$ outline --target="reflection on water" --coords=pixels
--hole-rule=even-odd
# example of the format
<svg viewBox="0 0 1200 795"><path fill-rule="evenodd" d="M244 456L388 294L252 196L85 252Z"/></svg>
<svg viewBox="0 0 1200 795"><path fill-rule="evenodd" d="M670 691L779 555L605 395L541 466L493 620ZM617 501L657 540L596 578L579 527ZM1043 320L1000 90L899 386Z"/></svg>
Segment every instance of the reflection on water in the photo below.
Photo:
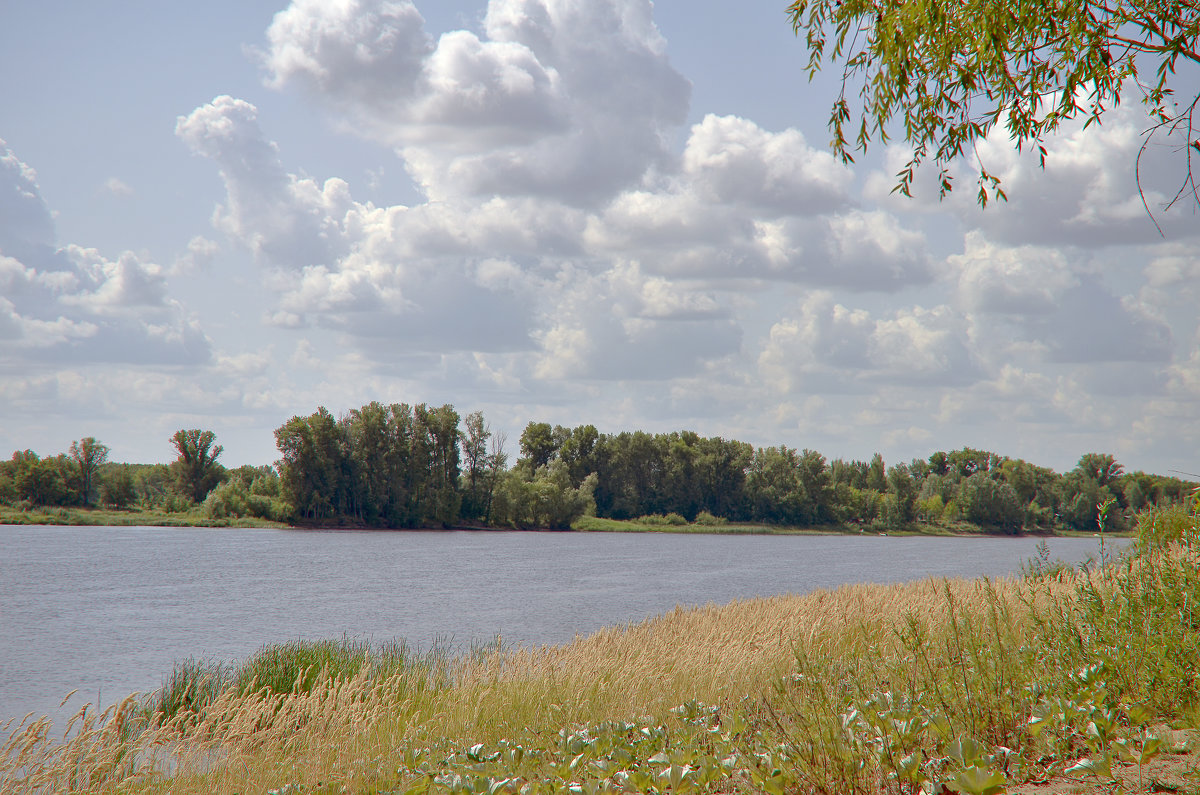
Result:
<svg viewBox="0 0 1200 795"><path fill-rule="evenodd" d="M684 604L724 603L738 598L804 592L856 582L896 582L926 577L1009 575L1035 554L1033 538L893 538L873 536L756 536L469 532L301 531L256 529L43 527L0 526L0 721L32 711L65 717L86 701L111 703L134 691L154 691L176 661L190 656L227 660L241 659L268 642L347 636L381 641L400 638L421 646L447 640L461 646L490 641L500 632L505 644L557 644L604 626L637 621ZM1099 554L1096 539L1049 539L1052 556L1074 562ZM62 709L55 709L64 694L79 689Z"/></svg>

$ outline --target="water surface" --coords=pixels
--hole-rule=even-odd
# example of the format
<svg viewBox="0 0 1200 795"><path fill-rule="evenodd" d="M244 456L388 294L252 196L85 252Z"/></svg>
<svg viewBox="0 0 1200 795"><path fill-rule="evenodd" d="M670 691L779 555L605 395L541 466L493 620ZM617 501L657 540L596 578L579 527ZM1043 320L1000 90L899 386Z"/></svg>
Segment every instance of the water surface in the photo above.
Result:
<svg viewBox="0 0 1200 795"><path fill-rule="evenodd" d="M1035 554L1034 539L847 536L765 536L574 533L316 531L254 529L0 526L0 721L33 711L62 717L87 702L108 704L132 692L156 690L176 661L191 656L227 660L242 659L268 642L349 636L378 642L398 638L424 646L447 640L464 647L502 635L504 644L557 644L605 626L638 621L676 607L812 590L859 582L897 582L928 577L1009 575ZM1074 562L1099 553L1097 539L1048 539L1052 555ZM60 710L59 701L76 687L80 691Z"/></svg>

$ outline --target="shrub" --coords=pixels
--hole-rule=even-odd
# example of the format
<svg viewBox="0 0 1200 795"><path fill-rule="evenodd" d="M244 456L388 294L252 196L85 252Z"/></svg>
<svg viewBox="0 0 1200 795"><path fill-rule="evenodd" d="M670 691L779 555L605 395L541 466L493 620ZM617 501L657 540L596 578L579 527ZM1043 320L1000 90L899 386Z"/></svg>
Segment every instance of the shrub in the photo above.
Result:
<svg viewBox="0 0 1200 795"><path fill-rule="evenodd" d="M702 510L696 517L695 524L703 526L719 526L727 523L726 517L718 517L706 510Z"/></svg>
<svg viewBox="0 0 1200 795"><path fill-rule="evenodd" d="M291 505L277 497L256 493L253 486L260 482L257 478L248 489L243 478L234 477L215 487L204 500L203 507L205 514L211 519L223 519L245 517L252 517L281 522L287 522L293 512Z"/></svg>
<svg viewBox="0 0 1200 795"><path fill-rule="evenodd" d="M1177 541L1185 541L1190 545L1195 543L1200 536L1200 505L1193 501L1192 505L1176 504L1159 508L1153 508L1141 514L1137 522L1135 547L1140 552L1145 552L1160 548Z"/></svg>
<svg viewBox="0 0 1200 795"><path fill-rule="evenodd" d="M688 524L686 519L678 513L674 512L669 512L664 518L665 524L672 526L683 526Z"/></svg>

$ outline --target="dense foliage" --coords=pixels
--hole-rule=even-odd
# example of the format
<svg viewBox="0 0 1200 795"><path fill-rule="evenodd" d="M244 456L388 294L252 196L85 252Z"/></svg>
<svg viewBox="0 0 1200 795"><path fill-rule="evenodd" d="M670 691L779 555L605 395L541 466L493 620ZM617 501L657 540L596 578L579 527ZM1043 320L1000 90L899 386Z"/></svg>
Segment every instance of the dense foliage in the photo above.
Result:
<svg viewBox="0 0 1200 795"><path fill-rule="evenodd" d="M1088 453L1066 474L987 451L965 448L888 466L878 453L868 461L828 459L816 451L781 446L757 448L744 442L683 431L653 434L640 431L604 434L591 424L571 428L530 421L519 439L519 457L510 467L503 434L493 432L479 411L462 418L452 406L371 403L336 418L323 407L307 417L292 417L274 432L282 458L275 466L224 468L216 460L222 451L211 431L181 430L169 440L180 456L170 466L105 463L108 448L90 437L72 445L71 454L42 458L27 449L0 463L0 503L22 506L88 506L95 501L112 508L143 507L174 512L198 507L213 520L253 517L274 520L392 527L481 526L566 529L582 515L667 524L740 522L799 527L843 525L882 531L900 530L918 523L953 526L963 523L1002 533L1072 530L1091 532L1128 530L1134 515L1147 507L1181 502L1197 485L1176 478L1126 471L1110 454Z"/></svg>

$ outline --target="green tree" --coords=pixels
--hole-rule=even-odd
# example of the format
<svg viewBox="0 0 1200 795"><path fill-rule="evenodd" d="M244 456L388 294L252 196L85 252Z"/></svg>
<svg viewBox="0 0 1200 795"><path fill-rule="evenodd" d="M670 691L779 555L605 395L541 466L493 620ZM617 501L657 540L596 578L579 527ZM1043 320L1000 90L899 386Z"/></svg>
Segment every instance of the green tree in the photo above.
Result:
<svg viewBox="0 0 1200 795"><path fill-rule="evenodd" d="M588 475L578 487L573 486L565 462L555 460L549 466L538 469L531 477L523 466L515 468L503 476L496 495L495 523L520 529L543 528L563 530L568 529L574 520L596 509L591 495L598 479L595 474Z"/></svg>
<svg viewBox="0 0 1200 795"><path fill-rule="evenodd" d="M573 483L580 484L587 475L597 471L599 467L598 454L599 433L594 425L588 424L575 427L559 447L558 456L567 466Z"/></svg>
<svg viewBox="0 0 1200 795"><path fill-rule="evenodd" d="M110 464L108 470L101 476L100 499L103 504L119 509L126 509L137 500L137 493L133 476L130 471L129 466L124 464Z"/></svg>
<svg viewBox="0 0 1200 795"><path fill-rule="evenodd" d="M884 460L880 453L875 453L870 462L866 478L866 487L881 493L887 492L888 484L886 473L887 472Z"/></svg>
<svg viewBox="0 0 1200 795"><path fill-rule="evenodd" d="M985 472L977 472L965 481L962 488L962 500L965 505L966 519L981 526L999 528L1014 534L1020 529L1024 515L1023 505L1015 490L1008 483L991 478Z"/></svg>
<svg viewBox="0 0 1200 795"><path fill-rule="evenodd" d="M522 433L520 439L520 448L525 464L531 472L548 465L555 454L557 450L552 426L548 423L530 421Z"/></svg>
<svg viewBox="0 0 1200 795"><path fill-rule="evenodd" d="M276 444L282 456L279 466L283 497L294 509L299 516L310 519L321 519L333 516L337 508L337 495L341 487L342 462L343 452L339 444L337 424L326 408L320 406L317 411L308 417L294 416L275 431Z"/></svg>
<svg viewBox="0 0 1200 795"><path fill-rule="evenodd" d="M1109 486L1123 474L1123 467L1117 463L1114 457L1110 454L1089 453L1082 455L1075 469L1082 475L1094 481L1101 487Z"/></svg>
<svg viewBox="0 0 1200 795"><path fill-rule="evenodd" d="M784 446L755 449L747 475L746 491L750 502L753 518L758 521L791 525L810 524L814 506L801 481L799 469L799 457L796 450Z"/></svg>
<svg viewBox="0 0 1200 795"><path fill-rule="evenodd" d="M97 489L97 476L100 466L108 459L109 448L92 437L85 437L77 442L72 442L69 451L69 456L78 469L81 501L85 507L90 506L92 493Z"/></svg>
<svg viewBox="0 0 1200 795"><path fill-rule="evenodd" d="M911 474L907 465L897 464L888 470L889 497L894 498L895 517L901 526L908 525L916 518L916 509L915 505L918 492L918 487Z"/></svg>
<svg viewBox="0 0 1200 795"><path fill-rule="evenodd" d="M730 519L741 518L746 500L746 473L753 455L753 447L748 443L713 437L700 440L698 457L695 466L696 475L699 481L700 497L703 509L715 516Z"/></svg>
<svg viewBox="0 0 1200 795"><path fill-rule="evenodd" d="M795 33L803 36L809 52L807 71L810 79L830 61L842 60L842 91L833 105L829 123L834 152L847 162L873 142L886 143L894 126L900 126L913 152L894 189L908 196L916 169L931 156L938 169L942 195L952 189L949 164L966 154L999 123L1019 148L1038 148L1044 164L1043 140L1065 121L1081 116L1090 125L1117 103L1127 82L1137 86L1160 132L1188 135L1181 143L1195 146L1192 119L1200 96L1176 102L1170 85L1180 60L1200 65L1200 20L1195 3L1184 0L1041 0L971 0L915 2L908 0L795 0L787 10ZM997 178L978 162L978 200L984 206L992 196L1005 197ZM1194 189L1190 152L1179 196ZM857 87L862 107L852 108L846 94Z"/></svg>
<svg viewBox="0 0 1200 795"><path fill-rule="evenodd" d="M216 436L212 431L196 429L180 430L174 434L169 441L176 449L178 457L172 464L178 487L183 494L197 503L202 502L209 491L219 483L224 473L224 469L217 461L224 447L214 444Z"/></svg>
<svg viewBox="0 0 1200 795"><path fill-rule="evenodd" d="M482 412L477 411L469 414L463 419L464 429L460 435L461 459L465 466L463 477L463 496L462 513L464 517L473 520L486 519L487 503L487 490L488 442L492 434L484 419Z"/></svg>
<svg viewBox="0 0 1200 795"><path fill-rule="evenodd" d="M64 476L66 468L55 458L42 459L32 450L14 452L12 459L13 478L18 497L36 505L62 505L68 501L69 489L67 480Z"/></svg>

